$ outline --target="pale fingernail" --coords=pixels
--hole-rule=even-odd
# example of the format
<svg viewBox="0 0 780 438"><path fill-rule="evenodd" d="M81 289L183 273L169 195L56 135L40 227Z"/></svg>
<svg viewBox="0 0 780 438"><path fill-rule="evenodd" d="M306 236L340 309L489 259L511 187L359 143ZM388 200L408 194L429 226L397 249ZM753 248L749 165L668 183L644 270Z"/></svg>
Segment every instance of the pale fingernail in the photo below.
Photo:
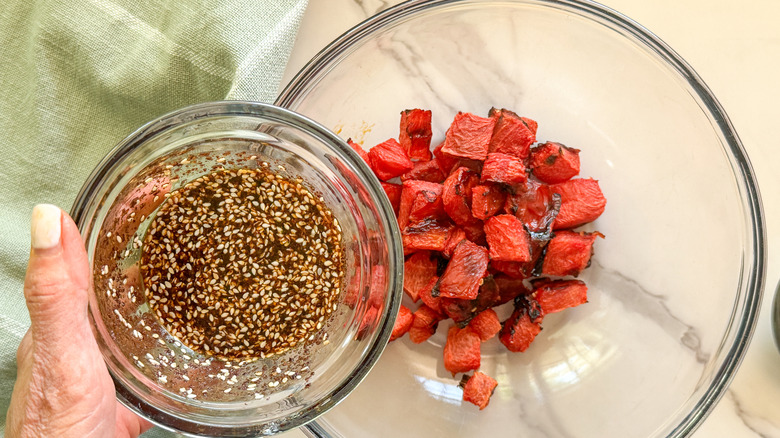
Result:
<svg viewBox="0 0 780 438"><path fill-rule="evenodd" d="M60 244L61 227L61 210L56 206L49 204L39 204L34 207L32 212L31 227L31 245L33 249L45 249L52 248Z"/></svg>

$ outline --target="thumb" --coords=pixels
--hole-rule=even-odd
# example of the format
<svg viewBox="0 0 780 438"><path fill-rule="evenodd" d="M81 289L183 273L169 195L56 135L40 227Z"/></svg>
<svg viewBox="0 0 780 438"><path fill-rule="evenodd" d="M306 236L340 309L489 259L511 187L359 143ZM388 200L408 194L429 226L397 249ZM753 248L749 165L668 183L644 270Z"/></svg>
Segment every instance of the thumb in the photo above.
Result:
<svg viewBox="0 0 780 438"><path fill-rule="evenodd" d="M66 339L75 335L79 336L89 329L87 314L88 292L90 285L89 266L85 249L77 228L72 219L56 206L45 204L34 206L31 223L31 252L25 280L24 291L31 320L31 328L34 337L52 346L69 344Z"/></svg>

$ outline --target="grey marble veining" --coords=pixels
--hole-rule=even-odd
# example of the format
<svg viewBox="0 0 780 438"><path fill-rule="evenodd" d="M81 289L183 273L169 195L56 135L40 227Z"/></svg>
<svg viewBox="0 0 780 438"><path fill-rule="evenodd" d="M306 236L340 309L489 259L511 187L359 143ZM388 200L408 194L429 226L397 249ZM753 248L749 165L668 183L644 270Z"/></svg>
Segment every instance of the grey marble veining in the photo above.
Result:
<svg viewBox="0 0 780 438"><path fill-rule="evenodd" d="M697 363L706 364L709 360L712 353L702 350L701 341L696 328L683 320L666 304L664 295L652 292L647 289L634 280L625 276L621 273L603 266L595 259L591 264L598 267L600 280L599 285L600 291L611 294L614 298L620 301L627 311L644 317L653 321L671 337L678 340L682 346L691 351L695 356Z"/></svg>

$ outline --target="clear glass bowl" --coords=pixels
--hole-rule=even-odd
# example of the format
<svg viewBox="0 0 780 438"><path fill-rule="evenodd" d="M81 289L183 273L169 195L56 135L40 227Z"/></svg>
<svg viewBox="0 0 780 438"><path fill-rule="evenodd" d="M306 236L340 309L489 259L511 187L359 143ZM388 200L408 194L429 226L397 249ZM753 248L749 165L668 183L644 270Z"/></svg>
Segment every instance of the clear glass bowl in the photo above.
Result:
<svg viewBox="0 0 780 438"><path fill-rule="evenodd" d="M526 353L509 353L495 338L482 345L482 371L498 380L497 390L484 412L463 401L457 382L442 366L442 347L449 324L442 323L429 341L416 346L406 338L392 343L363 384L342 403L307 429L315 436L422 436L635 437L686 436L698 426L722 395L744 355L753 331L764 282L766 249L763 216L757 185L745 151L725 112L696 73L662 41L626 17L590 1L518 0L514 1L444 0L406 2L383 12L347 32L317 55L282 92L276 103L311 117L346 137L358 138L366 148L399 134L399 111L417 107L433 110L434 144L438 144L458 110L486 116L491 107L508 108L539 122L538 141L558 141L581 150L582 176L598 178L608 201L606 212L587 229L599 229L607 238L597 241L592 266L581 276L589 286L589 303L545 318L543 331Z"/></svg>
<svg viewBox="0 0 780 438"><path fill-rule="evenodd" d="M119 400L131 409L164 428L195 435L244 437L272 434L301 426L334 406L360 382L379 357L389 338L401 298L403 256L393 211L376 178L350 147L323 126L285 109L251 102L213 102L185 108L148 123L120 143L97 167L83 187L71 211L82 232L92 264L95 294L90 297L90 312L97 340L115 383ZM139 274L139 241L167 193L202 175L223 168L249 168L267 165L279 174L294 178L301 177L310 190L322 197L340 223L345 254L345 276L338 306L316 337L278 356L255 361L231 362L207 357L186 347L164 330L150 311Z"/></svg>

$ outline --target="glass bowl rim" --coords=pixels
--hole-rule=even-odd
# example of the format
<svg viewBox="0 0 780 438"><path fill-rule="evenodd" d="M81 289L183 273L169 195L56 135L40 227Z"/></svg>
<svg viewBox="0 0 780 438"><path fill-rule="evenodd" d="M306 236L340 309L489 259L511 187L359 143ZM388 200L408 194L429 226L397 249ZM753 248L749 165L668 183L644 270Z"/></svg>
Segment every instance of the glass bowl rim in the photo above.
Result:
<svg viewBox="0 0 780 438"><path fill-rule="evenodd" d="M736 301L724 340L733 332L734 338L722 363L716 364L717 368L711 383L692 409L667 436L672 437L684 437L696 430L724 394L746 353L757 323L766 276L766 228L759 187L745 149L734 127L722 106L702 79L687 62L660 38L638 23L613 9L591 0L506 0L497 2L489 0L407 0L366 19L342 34L325 47L304 65L280 93L273 104L283 107L289 107L305 94L308 88L335 63L340 62L342 55L371 35L417 14L449 5L491 3L530 3L573 10L589 20L603 19L612 29L628 34L664 60L666 67L673 70L686 81L691 90L700 100L728 144L727 152L736 164L735 175L742 194L743 207L750 220L750 228L744 253L750 253L754 262L750 265L743 264L737 298L741 295L740 289L744 284L746 293L743 302ZM310 436L322 437L331 436L315 420L303 427ZM740 315L738 311L740 306L745 306Z"/></svg>
<svg viewBox="0 0 780 438"><path fill-rule="evenodd" d="M174 110L149 121L129 134L110 150L93 170L82 186L70 210L71 215L78 226L82 227L91 197L97 191L111 169L123 160L137 147L159 134L185 123L217 117L243 116L256 117L297 128L319 140L321 144L342 155L356 171L358 178L377 203L377 210L384 219L382 223L388 243L388 264L396 266L395 275L388 275L389 302L376 329L378 334L366 350L365 356L343 380L315 403L298 412L292 417L283 417L272 422L283 425L282 429L270 430L271 434L300 427L329 410L355 389L377 362L388 343L401 302L403 281L401 235L395 224L393 209L380 184L369 167L346 142L321 124L295 112L272 104L250 101L231 100L198 103ZM202 425L172 414L149 404L123 385L109 368L110 374L115 386L117 399L125 406L166 430L188 434L220 435L227 432L232 436L253 436L266 434L267 423L256 423L241 425ZM91 324L95 328L93 313L90 309L89 314ZM96 335L98 342L104 342Z"/></svg>

